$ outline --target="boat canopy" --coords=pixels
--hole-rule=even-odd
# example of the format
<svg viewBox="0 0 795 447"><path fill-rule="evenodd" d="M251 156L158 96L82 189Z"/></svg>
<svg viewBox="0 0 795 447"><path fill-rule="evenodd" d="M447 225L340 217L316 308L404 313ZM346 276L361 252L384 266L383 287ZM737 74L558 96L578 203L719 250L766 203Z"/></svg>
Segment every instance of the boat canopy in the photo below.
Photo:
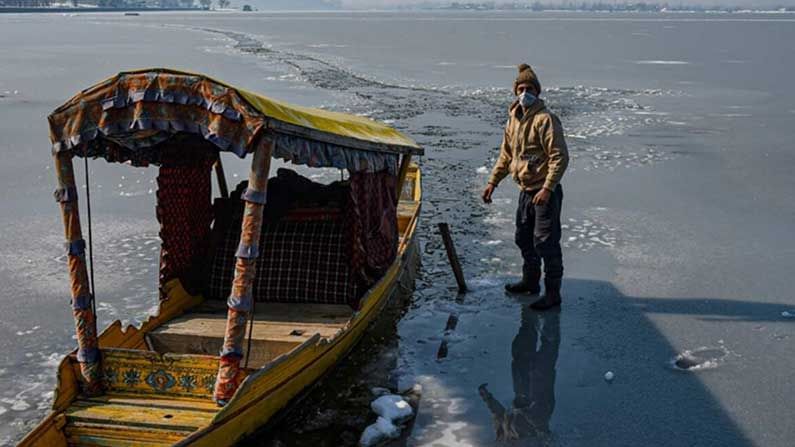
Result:
<svg viewBox="0 0 795 447"><path fill-rule="evenodd" d="M375 172L388 169L394 173L399 155L423 155L423 149L412 140L393 128L365 117L292 105L244 90L200 74L161 68L155 68L120 73L81 92L59 107L48 117L53 153L71 152L75 156L101 157L114 162L130 162L136 165L159 164L158 144L181 132L201 136L220 150L232 152L241 158L265 144L270 144L273 157L312 167L332 167L357 171Z"/></svg>

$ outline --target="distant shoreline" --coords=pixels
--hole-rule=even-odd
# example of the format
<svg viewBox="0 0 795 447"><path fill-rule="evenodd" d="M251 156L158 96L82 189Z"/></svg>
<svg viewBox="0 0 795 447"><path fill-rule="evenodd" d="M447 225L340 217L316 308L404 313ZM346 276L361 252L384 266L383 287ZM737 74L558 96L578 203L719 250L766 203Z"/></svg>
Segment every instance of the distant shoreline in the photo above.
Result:
<svg viewBox="0 0 795 447"><path fill-rule="evenodd" d="M209 10L198 8L110 8L106 7L86 8L34 8L12 7L0 7L0 14L7 13L95 13L118 12L160 12L169 11L186 12L207 11Z"/></svg>
<svg viewBox="0 0 795 447"><path fill-rule="evenodd" d="M488 9L451 7L374 9L369 10L357 9L325 9L321 10L307 9L283 10L257 9L250 12L268 13L289 12L293 13L300 12L353 12L357 13L366 12L468 12L476 13L481 12L571 13L599 13L632 14L636 13L657 14L795 14L795 9L717 9L671 9L667 10L647 9L624 9L620 8L610 9L568 9L558 6L541 9L521 8L492 8ZM235 9L214 10L199 8L133 8L93 7L95 8L51 7L28 8L18 7L0 7L0 14L7 13L79 13L138 12L232 12L241 10Z"/></svg>

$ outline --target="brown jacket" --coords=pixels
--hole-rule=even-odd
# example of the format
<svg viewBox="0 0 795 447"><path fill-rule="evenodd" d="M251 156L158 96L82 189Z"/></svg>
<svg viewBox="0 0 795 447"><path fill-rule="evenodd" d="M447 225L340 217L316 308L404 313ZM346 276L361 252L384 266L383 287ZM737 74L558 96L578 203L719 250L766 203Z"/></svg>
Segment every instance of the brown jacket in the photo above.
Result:
<svg viewBox="0 0 795 447"><path fill-rule="evenodd" d="M568 165L569 157L561 123L557 117L546 109L543 101L538 99L525 114L516 101L511 106L499 155L488 182L496 186L509 172L521 189L527 191L538 190L542 188L553 191L561 179Z"/></svg>

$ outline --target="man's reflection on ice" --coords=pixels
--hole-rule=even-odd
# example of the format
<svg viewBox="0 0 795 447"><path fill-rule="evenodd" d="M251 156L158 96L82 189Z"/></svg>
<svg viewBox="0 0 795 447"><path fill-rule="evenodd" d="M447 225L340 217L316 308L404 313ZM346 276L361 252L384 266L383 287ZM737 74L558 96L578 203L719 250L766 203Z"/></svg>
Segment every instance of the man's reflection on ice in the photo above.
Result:
<svg viewBox="0 0 795 447"><path fill-rule="evenodd" d="M514 397L511 407L507 409L488 391L487 384L480 385L478 391L493 415L497 439L503 441L534 438L545 444L551 439L549 424L555 405L554 388L560 339L560 311L541 313L533 311L527 306L522 306L521 326L512 343L512 373L514 392Z"/></svg>

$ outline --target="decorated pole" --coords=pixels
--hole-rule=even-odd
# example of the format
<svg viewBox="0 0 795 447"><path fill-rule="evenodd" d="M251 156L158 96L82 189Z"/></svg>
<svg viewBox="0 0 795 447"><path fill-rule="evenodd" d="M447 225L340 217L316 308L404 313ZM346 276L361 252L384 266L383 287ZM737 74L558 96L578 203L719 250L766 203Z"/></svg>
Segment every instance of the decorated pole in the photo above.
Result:
<svg viewBox="0 0 795 447"><path fill-rule="evenodd" d="M68 266L70 277L72 306L78 345L77 359L80 365L84 393L92 396L102 392L100 356L98 344L96 316L92 308L92 301L85 254L86 243L82 236L76 187L71 153L60 153L55 156L55 162L58 188L55 192L55 198L59 202L64 223Z"/></svg>
<svg viewBox="0 0 795 447"><path fill-rule="evenodd" d="M228 299L228 313L226 330L214 392L214 400L220 405L225 405L234 394L241 381L240 364L243 354L243 345L247 320L250 318L253 305L253 296L252 289L259 249L258 245L260 238L271 156L270 142L258 148L254 154L247 190L242 196L245 203L240 242L236 255L237 259L231 293Z"/></svg>

